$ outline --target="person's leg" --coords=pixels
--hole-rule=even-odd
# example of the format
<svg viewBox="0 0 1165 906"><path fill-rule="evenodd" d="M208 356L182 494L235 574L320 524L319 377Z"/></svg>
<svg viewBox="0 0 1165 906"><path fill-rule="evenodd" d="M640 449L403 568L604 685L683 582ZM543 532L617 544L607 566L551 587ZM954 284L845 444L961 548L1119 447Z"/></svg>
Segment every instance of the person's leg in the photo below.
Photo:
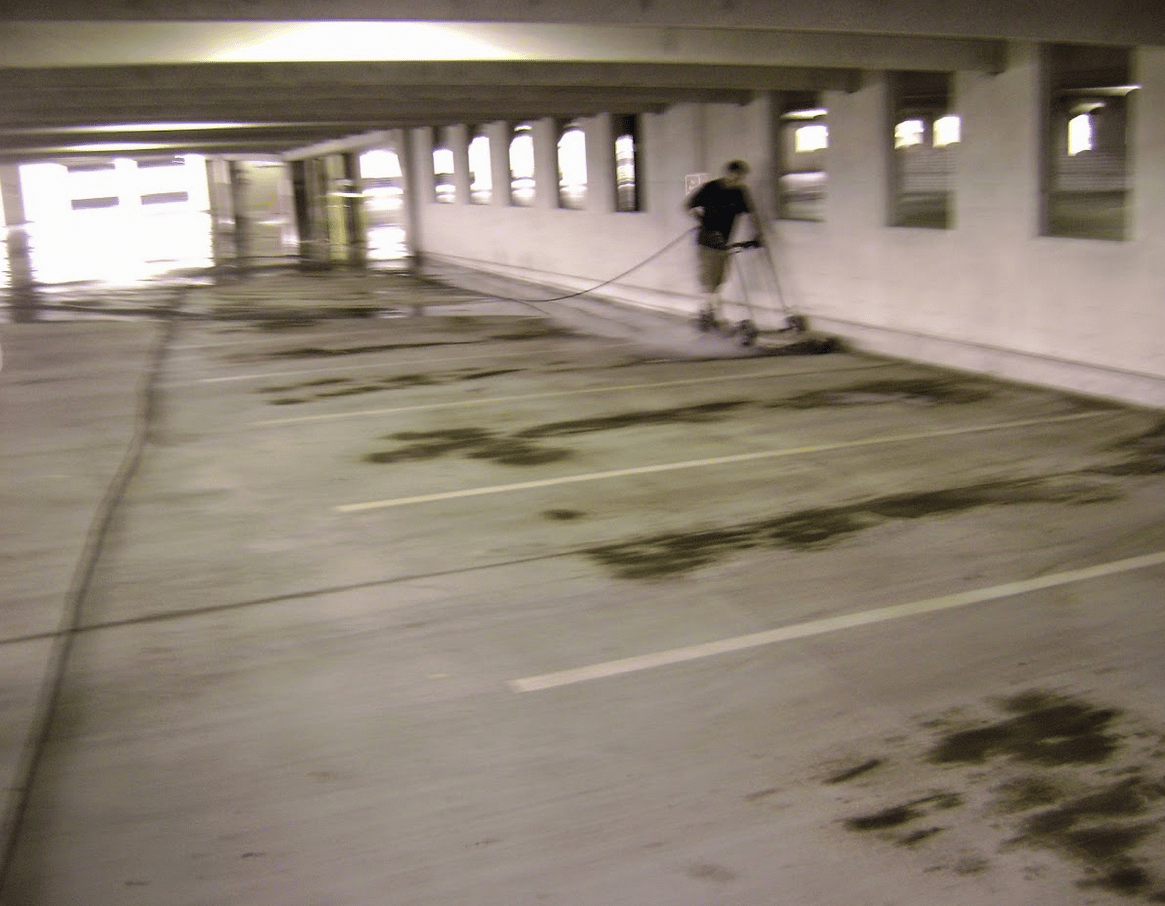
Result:
<svg viewBox="0 0 1165 906"><path fill-rule="evenodd" d="M712 249L705 246L698 246L700 258L700 282L706 298L705 312L710 320L718 321L720 317L721 302L719 294L720 288L724 281L728 259L728 252L724 250Z"/></svg>

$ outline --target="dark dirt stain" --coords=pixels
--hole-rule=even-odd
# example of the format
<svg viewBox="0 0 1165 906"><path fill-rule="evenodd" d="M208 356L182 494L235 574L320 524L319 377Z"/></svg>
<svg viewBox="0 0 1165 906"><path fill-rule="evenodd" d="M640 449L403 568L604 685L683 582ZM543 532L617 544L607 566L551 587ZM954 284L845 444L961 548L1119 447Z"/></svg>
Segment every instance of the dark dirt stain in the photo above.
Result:
<svg viewBox="0 0 1165 906"><path fill-rule="evenodd" d="M915 831L898 840L898 844L904 846L911 846L921 842L943 831L945 828L937 827L931 827Z"/></svg>
<svg viewBox="0 0 1165 906"><path fill-rule="evenodd" d="M536 322L532 325L524 329L510 332L490 335L488 340L509 341L522 341L535 339L556 338L576 338L581 336L578 332L566 327L549 322Z"/></svg>
<svg viewBox="0 0 1165 906"><path fill-rule="evenodd" d="M605 417L550 423L523 430L510 435L500 435L477 428L454 428L428 432L406 432L390 435L384 439L415 442L396 450L375 452L364 457L366 462L384 464L433 458L453 453L460 453L471 458L488 459L507 465L536 465L559 461L571 455L570 451L557 448L540 446L532 442L542 439L601 432L642 425L701 423L712 421L746 403L742 401L730 401L678 408L640 411Z"/></svg>
<svg viewBox="0 0 1165 906"><path fill-rule="evenodd" d="M1027 776L1009 780L995 788L996 800L996 807L1005 814L1012 814L1052 805L1059 801L1064 795L1059 785L1046 778L1039 776Z"/></svg>
<svg viewBox="0 0 1165 906"><path fill-rule="evenodd" d="M479 380L521 372L523 369L512 368L514 369L477 370L465 372L455 375L454 379L460 381L472 381Z"/></svg>
<svg viewBox="0 0 1165 906"><path fill-rule="evenodd" d="M769 408L809 409L823 407L865 405L883 403L903 403L931 406L946 404L965 404L987 399L994 395L995 388L985 384L954 378L915 379L868 381L837 389L812 391L769 404Z"/></svg>
<svg viewBox="0 0 1165 906"><path fill-rule="evenodd" d="M636 411L601 417L549 423L521 431L515 436L523 438L538 438L568 436L634 427L674 424L696 424L712 422L724 415L750 403L744 400L732 400L668 409Z"/></svg>
<svg viewBox="0 0 1165 906"><path fill-rule="evenodd" d="M1136 857L1136 850L1141 843L1159 831L1159 822L1148 820L1130 822L1122 819L1144 817L1149 810L1150 802L1161 795L1161 787L1131 779L1065 803L1053 809L1034 815L1025 821L1019 835L1011 843L1051 849L1084 864L1091 873L1081 885L1103 888L1124 895L1145 894L1154 884L1153 879Z"/></svg>
<svg viewBox="0 0 1165 906"><path fill-rule="evenodd" d="M1008 828L996 840L1001 853L1020 847L1045 850L1083 869L1075 884L1153 903L1165 902L1165 880L1159 856L1165 808L1165 779L1131 760L1138 752L1144 758L1159 734L1148 728L1116 723L1124 712L1061 694L1032 690L993 702L996 713L967 728L951 728L952 717L918 722L932 740L921 753L923 763L967 769L955 774L969 786L958 793L937 793L843 820L849 830L869 833L896 846L923 849L930 838L943 831L934 813L972 803L966 818L987 820L991 829ZM962 875L987 870L991 863L979 856L929 870L950 870ZM973 786L989 782L994 778L986 797L976 795Z"/></svg>
<svg viewBox="0 0 1165 906"><path fill-rule="evenodd" d="M848 828L855 831L883 830L897 827L923 817L933 811L952 809L962 805L962 797L954 793L940 793L881 810L873 814L847 819L845 823Z"/></svg>
<svg viewBox="0 0 1165 906"><path fill-rule="evenodd" d="M1126 458L1119 462L1104 466L1097 467L1093 471L1102 474L1121 476L1156 475L1165 472L1165 419L1146 432L1119 441L1108 448L1125 454Z"/></svg>
<svg viewBox="0 0 1165 906"><path fill-rule="evenodd" d="M1114 709L1100 709L1075 701L1025 696L1024 711L1017 716L989 725L951 733L944 737L928 756L934 764L982 763L991 758L1004 757L1048 767L1064 765L1102 763L1118 749L1120 739L1108 732L1109 725L1120 712ZM1015 710L1018 701L1013 699L1006 710Z"/></svg>
<svg viewBox="0 0 1165 906"><path fill-rule="evenodd" d="M363 458L368 463L387 464L430 459L454 453L462 454L470 458L491 460L506 465L537 465L558 461L571 456L570 451L536 446L497 435L484 429L474 428L457 428L426 432L400 432L389 436L385 439L413 442L395 450L370 453Z"/></svg>
<svg viewBox="0 0 1165 906"><path fill-rule="evenodd" d="M879 767L884 763L882 759L878 758L871 758L860 764L836 774L828 778L824 783L831 784L837 784L849 781Z"/></svg>
<svg viewBox="0 0 1165 906"><path fill-rule="evenodd" d="M1066 833L1083 821L1094 819L1118 819L1139 817L1145 814L1153 801L1161 798L1163 791L1160 786L1137 778L1122 781L1092 793L1065 802L1052 809L1041 812L1026 819L1024 826L1026 833L1042 838Z"/></svg>
<svg viewBox="0 0 1165 906"><path fill-rule="evenodd" d="M273 351L266 354L266 358L274 359L295 358L326 358L414 349L430 348L444 346L472 345L473 341L433 341L423 342L380 344L345 347L299 347L291 349Z"/></svg>
<svg viewBox="0 0 1165 906"><path fill-rule="evenodd" d="M734 552L760 547L807 551L823 549L857 533L895 519L917 519L930 516L955 514L981 507L1040 503L1084 504L1114 500L1120 496L1110 488L1053 479L1019 479L957 488L891 495L845 506L807 510L775 518L747 523L735 527L671 533L588 549L585 554L623 579L657 578L689 572L720 560Z"/></svg>
<svg viewBox="0 0 1165 906"><path fill-rule="evenodd" d="M737 873L726 867L715 863L694 863L687 866L684 873L691 878L711 881L719 883L727 883L737 878Z"/></svg>
<svg viewBox="0 0 1165 906"><path fill-rule="evenodd" d="M579 519L586 515L580 511L566 509L552 509L546 511L542 514L545 518L558 521L569 521Z"/></svg>

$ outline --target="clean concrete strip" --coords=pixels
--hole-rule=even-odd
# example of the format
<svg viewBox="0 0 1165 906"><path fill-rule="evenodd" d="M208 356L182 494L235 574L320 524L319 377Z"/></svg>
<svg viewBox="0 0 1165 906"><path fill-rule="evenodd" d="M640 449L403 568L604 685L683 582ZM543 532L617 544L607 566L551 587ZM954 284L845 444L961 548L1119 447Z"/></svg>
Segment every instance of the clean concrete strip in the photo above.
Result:
<svg viewBox="0 0 1165 906"><path fill-rule="evenodd" d="M1074 583L1157 566L1165 565L1165 551L954 594L860 612L841 615L756 633L513 680L506 683L513 692L533 692L636 672L802 638L997 600Z"/></svg>
<svg viewBox="0 0 1165 906"><path fill-rule="evenodd" d="M486 495L514 492L569 484L659 473L684 469L718 466L765 459L769 459L962 435L1063 423L1114 414L1111 410L1107 410L934 431L891 435L858 440L761 451L724 456L565 476L510 484L487 486L430 494L338 505L334 508L336 512L347 513L390 508Z"/></svg>
<svg viewBox="0 0 1165 906"><path fill-rule="evenodd" d="M656 382L620 385L606 385L589 388L472 399L398 407L335 413L330 413L262 420L251 423L255 426L269 426L357 417L367 417L411 411L474 406L528 400L652 389L691 385L698 385L730 381L740 381L821 373L820 368L809 372L792 372L784 370L768 370L751 373L712 376ZM897 363L874 363L835 371L831 373L846 373L852 371L889 367Z"/></svg>

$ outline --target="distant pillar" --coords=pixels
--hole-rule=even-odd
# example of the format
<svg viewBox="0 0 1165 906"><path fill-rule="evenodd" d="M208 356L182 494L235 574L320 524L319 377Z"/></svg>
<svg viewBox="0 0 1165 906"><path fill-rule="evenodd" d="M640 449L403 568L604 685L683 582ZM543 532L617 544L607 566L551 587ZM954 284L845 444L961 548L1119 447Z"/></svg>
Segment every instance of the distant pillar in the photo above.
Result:
<svg viewBox="0 0 1165 906"><path fill-rule="evenodd" d="M363 184L360 173L360 155L357 151L343 154L344 180L342 198L345 215L345 227L348 238L347 263L354 267L364 267L367 263L367 221L364 209Z"/></svg>
<svg viewBox="0 0 1165 906"><path fill-rule="evenodd" d="M7 227L7 250L9 279L8 294L15 321L35 321L37 303L36 284L33 276L28 231L19 175L19 167L14 164L0 165L0 192L2 196L3 220Z"/></svg>
<svg viewBox="0 0 1165 906"><path fill-rule="evenodd" d="M295 200L296 222L299 239L299 257L301 265L310 268L328 267L329 261L328 225L326 203L327 179L322 160L309 158L295 161L292 165L292 178Z"/></svg>
<svg viewBox="0 0 1165 906"><path fill-rule="evenodd" d="M230 163L223 158L208 158L206 162L209 208L211 220L212 255L215 267L219 269L233 269L237 263L238 255L235 232L235 218L231 180Z"/></svg>

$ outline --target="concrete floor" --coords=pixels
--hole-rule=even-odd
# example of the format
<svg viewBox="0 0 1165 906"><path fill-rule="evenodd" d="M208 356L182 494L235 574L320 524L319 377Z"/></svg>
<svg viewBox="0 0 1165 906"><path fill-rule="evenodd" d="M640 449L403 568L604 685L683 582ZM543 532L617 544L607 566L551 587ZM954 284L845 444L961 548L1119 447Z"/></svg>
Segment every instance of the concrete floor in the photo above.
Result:
<svg viewBox="0 0 1165 906"><path fill-rule="evenodd" d="M69 298L22 324L0 324L2 559L4 906L447 906L577 906L1099 904L1165 901L1165 678L1161 640L1165 625L1165 419L1154 413L863 355L764 356L675 323L581 303L527 306L411 278L271 275L236 284Z"/></svg>

